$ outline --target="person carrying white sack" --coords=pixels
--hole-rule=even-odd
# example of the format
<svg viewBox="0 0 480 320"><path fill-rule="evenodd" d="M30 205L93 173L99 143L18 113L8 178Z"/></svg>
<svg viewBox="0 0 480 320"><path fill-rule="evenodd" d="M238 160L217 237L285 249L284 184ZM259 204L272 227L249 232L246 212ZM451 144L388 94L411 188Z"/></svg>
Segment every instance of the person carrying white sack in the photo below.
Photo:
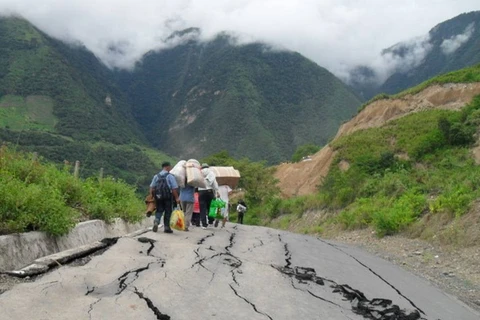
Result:
<svg viewBox="0 0 480 320"><path fill-rule="evenodd" d="M204 176L206 187L204 188L198 188L199 195L200 211L200 218L202 226L202 229L206 229L209 223L212 224L213 220L207 219L208 214L212 200L218 195L218 186L215 175L210 169L208 164L204 163L202 165L202 173Z"/></svg>

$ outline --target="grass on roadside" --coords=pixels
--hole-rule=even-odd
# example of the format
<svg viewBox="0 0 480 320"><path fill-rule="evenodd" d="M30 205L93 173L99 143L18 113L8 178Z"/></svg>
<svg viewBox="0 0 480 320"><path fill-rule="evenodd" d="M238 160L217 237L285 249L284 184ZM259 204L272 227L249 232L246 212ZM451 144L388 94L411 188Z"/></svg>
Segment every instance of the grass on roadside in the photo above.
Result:
<svg viewBox="0 0 480 320"><path fill-rule="evenodd" d="M65 234L79 221L90 219L100 219L110 222L114 217L119 217L129 222L138 222L142 217L142 202L136 197L134 188L121 181L116 181L109 177L102 180L91 178L85 180L76 179L72 176L70 167L64 167L62 171L53 164L33 161L30 154L16 152L3 145L0 149L0 234L38 230L43 231L55 236Z"/></svg>

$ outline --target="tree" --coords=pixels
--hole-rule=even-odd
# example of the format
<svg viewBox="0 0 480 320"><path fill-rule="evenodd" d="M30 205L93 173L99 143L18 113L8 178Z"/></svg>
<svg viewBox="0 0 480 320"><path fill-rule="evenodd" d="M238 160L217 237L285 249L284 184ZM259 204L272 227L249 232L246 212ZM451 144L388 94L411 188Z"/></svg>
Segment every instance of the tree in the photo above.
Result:
<svg viewBox="0 0 480 320"><path fill-rule="evenodd" d="M298 147L292 157L292 162L297 162L301 161L303 157L308 156L314 154L320 150L320 146L318 146L314 144L306 144Z"/></svg>

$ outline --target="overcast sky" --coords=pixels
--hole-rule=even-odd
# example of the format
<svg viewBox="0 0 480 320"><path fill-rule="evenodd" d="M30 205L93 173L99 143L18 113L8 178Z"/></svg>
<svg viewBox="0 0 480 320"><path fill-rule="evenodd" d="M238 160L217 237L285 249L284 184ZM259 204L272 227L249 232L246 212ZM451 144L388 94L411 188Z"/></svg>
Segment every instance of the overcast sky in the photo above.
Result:
<svg viewBox="0 0 480 320"><path fill-rule="evenodd" d="M163 41L172 31L194 26L202 29L202 38L208 40L220 31L234 32L244 41L261 40L282 48L298 51L339 76L344 76L347 70L358 64L366 64L384 68L385 61L379 62L379 54L381 50L396 43L424 35L437 24L464 12L480 10L480 0L93 0L0 0L0 13L7 14L14 12L23 16L45 32L57 38L82 42L109 66L129 67L148 50L165 48ZM124 54L112 53L107 48L113 44L122 49ZM425 38L416 39L421 51L425 43Z"/></svg>

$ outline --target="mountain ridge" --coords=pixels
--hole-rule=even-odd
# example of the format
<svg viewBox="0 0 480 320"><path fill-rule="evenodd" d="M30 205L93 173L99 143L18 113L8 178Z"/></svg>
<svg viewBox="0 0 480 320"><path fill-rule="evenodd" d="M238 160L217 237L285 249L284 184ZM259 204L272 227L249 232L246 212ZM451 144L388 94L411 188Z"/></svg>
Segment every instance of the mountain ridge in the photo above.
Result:
<svg viewBox="0 0 480 320"><path fill-rule="evenodd" d="M394 94L427 80L437 75L471 66L480 63L480 10L464 13L438 24L429 31L425 36L396 44L383 50L381 55L392 61L401 61L406 62L396 66L391 74L383 82L378 83L379 73L367 66L359 66L352 71L351 76L352 80L350 84L363 99L367 100L380 93Z"/></svg>

